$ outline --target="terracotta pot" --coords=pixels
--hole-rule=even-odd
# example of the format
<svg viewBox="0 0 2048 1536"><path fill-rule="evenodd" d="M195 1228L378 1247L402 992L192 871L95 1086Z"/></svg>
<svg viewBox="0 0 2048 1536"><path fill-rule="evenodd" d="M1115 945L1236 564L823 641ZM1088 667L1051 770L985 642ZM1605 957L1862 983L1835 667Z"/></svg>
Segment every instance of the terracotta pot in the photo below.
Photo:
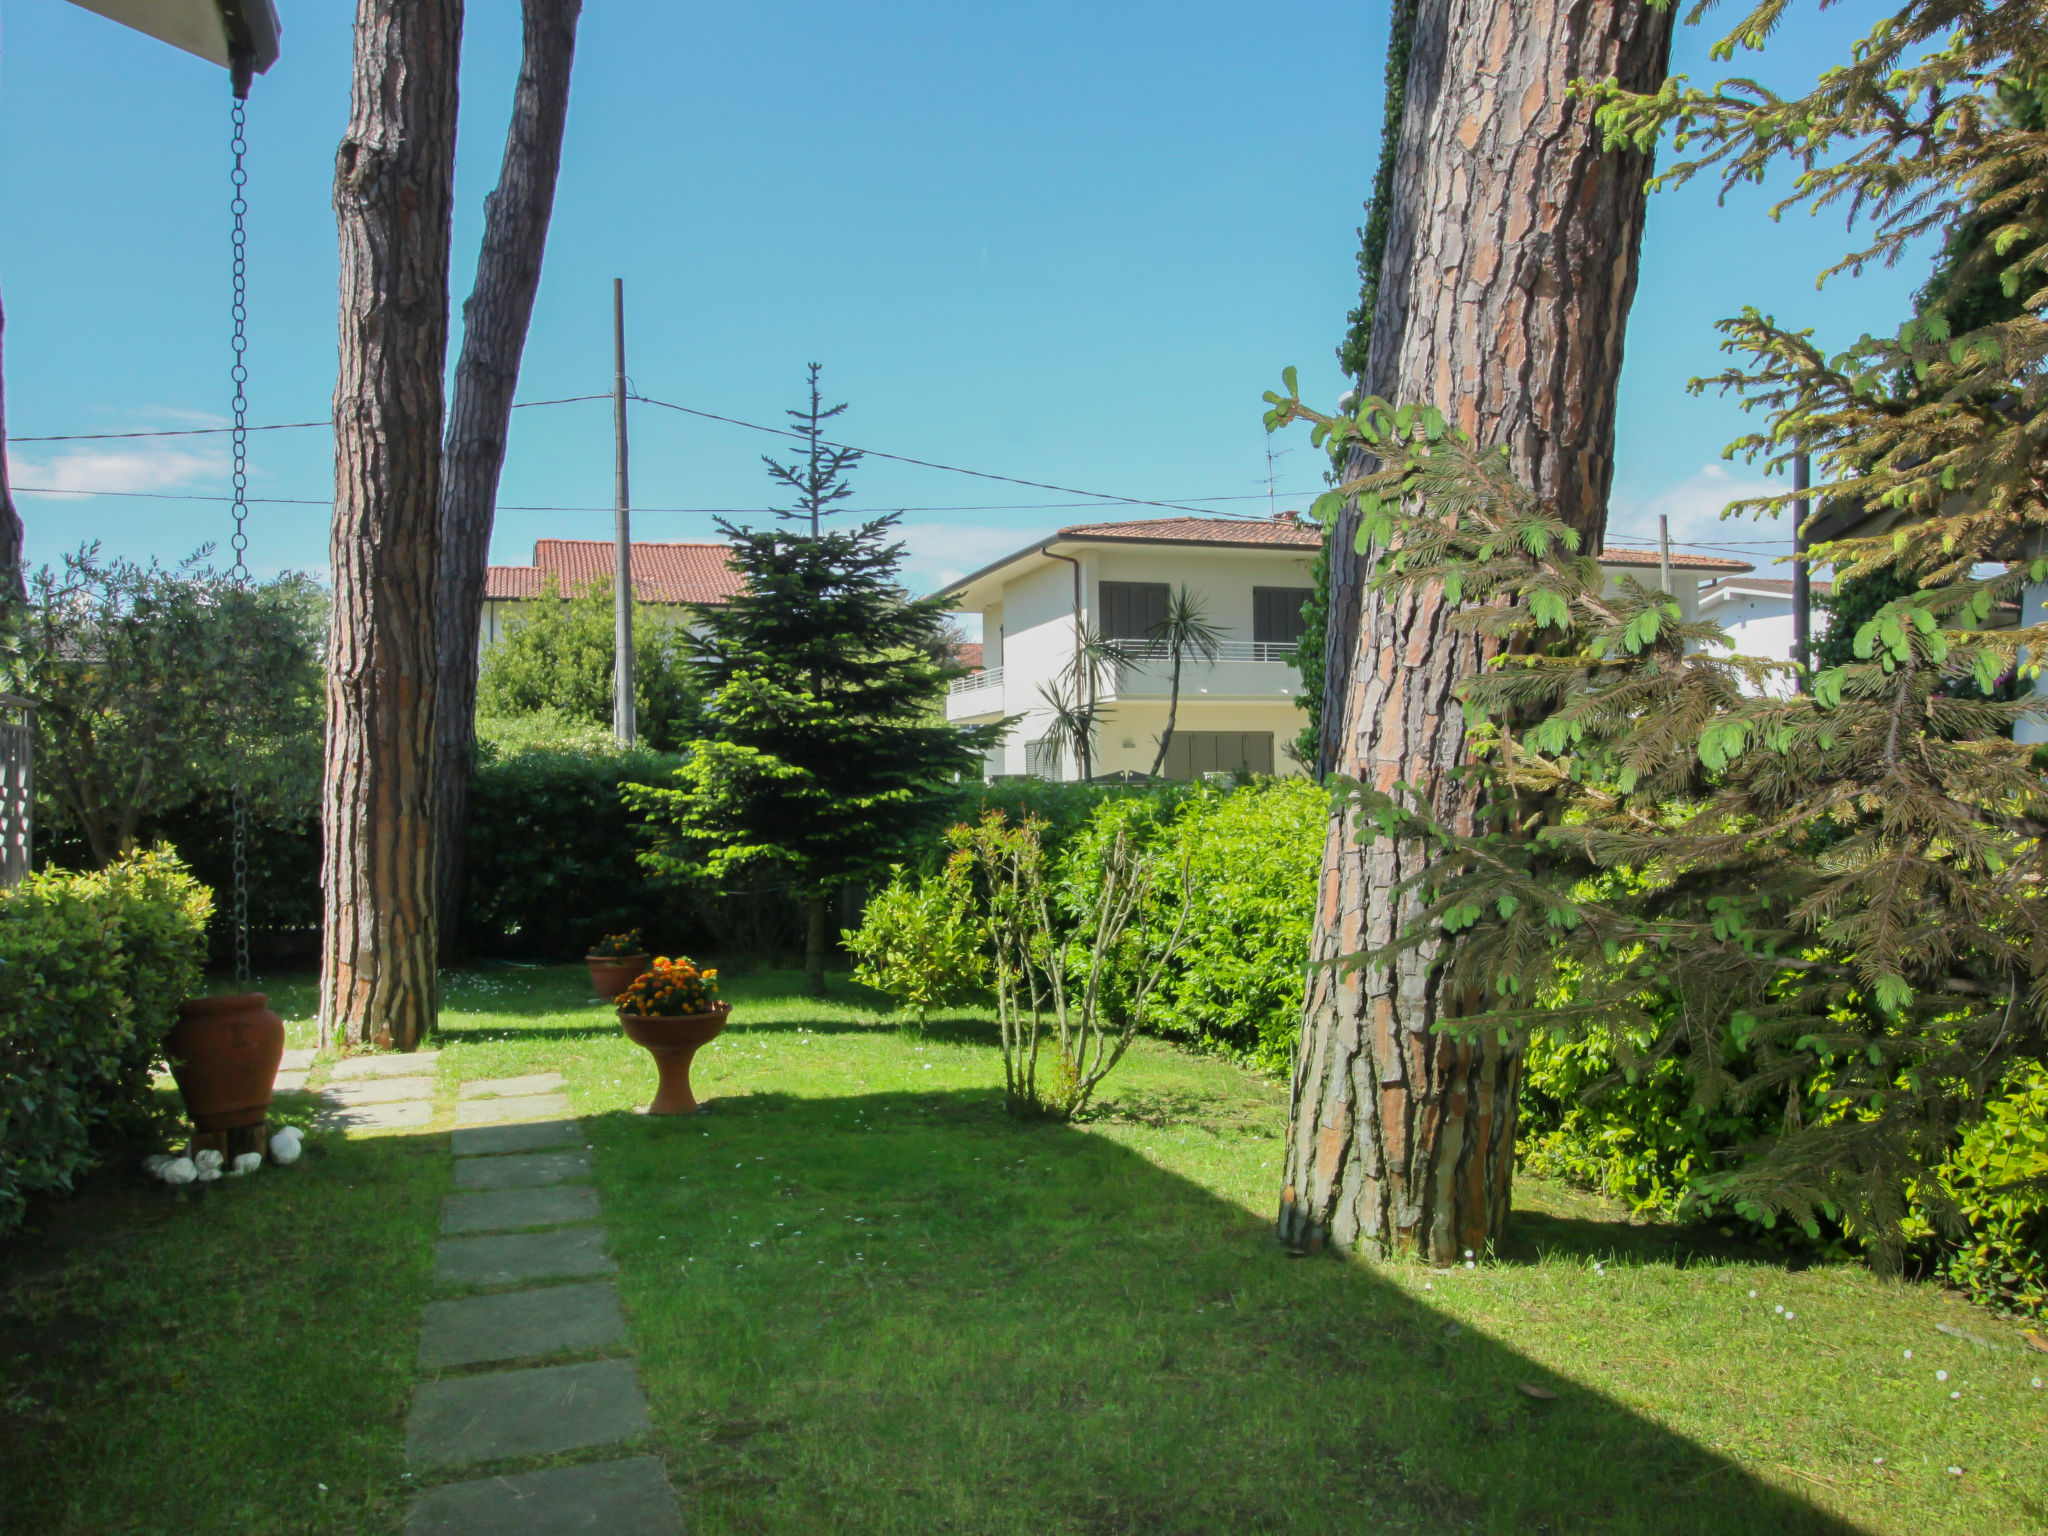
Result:
<svg viewBox="0 0 2048 1536"><path fill-rule="evenodd" d="M593 987L600 999L607 1002L611 1001L630 984L649 969L649 956L644 954L629 956L585 956Z"/></svg>
<svg viewBox="0 0 2048 1536"><path fill-rule="evenodd" d="M227 1131L264 1123L285 1045L284 1022L268 1008L266 994L245 994L192 999L180 1004L180 1021L168 1034L163 1045L190 1119L199 1132Z"/></svg>
<svg viewBox="0 0 2048 1536"><path fill-rule="evenodd" d="M729 1017L730 1005L722 1002L703 1014L666 1017L642 1016L621 1012L620 1019L626 1036L652 1054L658 1073L657 1093L645 1112L652 1115L695 1114L700 1107L691 1090L690 1069L695 1053L723 1030Z"/></svg>

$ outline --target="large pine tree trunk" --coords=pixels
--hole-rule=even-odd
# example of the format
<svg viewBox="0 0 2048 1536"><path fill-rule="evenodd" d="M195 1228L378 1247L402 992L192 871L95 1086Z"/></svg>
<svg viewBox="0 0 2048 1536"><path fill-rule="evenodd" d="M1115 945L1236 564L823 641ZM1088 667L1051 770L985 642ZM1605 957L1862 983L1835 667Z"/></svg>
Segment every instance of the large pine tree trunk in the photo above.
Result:
<svg viewBox="0 0 2048 1536"><path fill-rule="evenodd" d="M1507 442L1517 470L1599 549L1611 479L1616 392L1645 211L1646 156L1602 152L1589 107L1566 96L1569 81L1613 77L1635 90L1653 90L1666 72L1673 14L1630 0L1420 0L1367 390L1400 402L1433 403L1483 443ZM1296 1067L1279 1235L1288 1243L1453 1260L1502 1236L1509 1204L1520 1055L1489 1038L1464 1041L1435 1029L1471 1009L1442 985L1432 949L1409 951L1391 971L1340 972L1326 962L1390 940L1402 918L1392 890L1425 862L1420 845L1363 844L1350 819L1334 816L1326 844L1302 1040ZM1452 690L1483 661L1476 642L1452 630L1439 593L1385 601L1362 587L1368 561L1354 553L1348 520L1333 533L1331 612L1333 668L1325 706L1329 767L1386 790L1401 780L1417 787L1447 823L1470 829L1474 803L1450 776L1464 762L1464 723Z"/></svg>
<svg viewBox="0 0 2048 1536"><path fill-rule="evenodd" d="M457 936L474 735L480 628L495 502L522 352L541 271L557 177L581 0L525 0L522 60L497 188L485 202L485 228L474 285L464 309L464 334L445 436L440 503L440 562L437 605L436 804L438 924L444 954L452 951Z"/></svg>
<svg viewBox="0 0 2048 1536"><path fill-rule="evenodd" d="M432 816L438 504L461 0L358 0L351 119L337 153L334 197L340 245L339 371L335 396L336 498L330 549L334 588L328 659L326 772L323 795L324 921L320 1006L322 1042L414 1049L433 1022L437 1005Z"/></svg>

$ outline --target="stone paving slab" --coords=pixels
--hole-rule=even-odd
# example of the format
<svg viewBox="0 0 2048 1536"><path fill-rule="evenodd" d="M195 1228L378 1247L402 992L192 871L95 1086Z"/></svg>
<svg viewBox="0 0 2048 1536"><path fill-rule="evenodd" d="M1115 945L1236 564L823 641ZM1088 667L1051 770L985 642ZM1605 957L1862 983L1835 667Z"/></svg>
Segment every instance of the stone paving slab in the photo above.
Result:
<svg viewBox="0 0 2048 1536"><path fill-rule="evenodd" d="M592 1222L598 1218L599 1204L595 1188L589 1185L560 1185L536 1188L515 1188L444 1196L439 1231L445 1235L506 1231L524 1228Z"/></svg>
<svg viewBox="0 0 2048 1536"><path fill-rule="evenodd" d="M308 1074L306 1070L280 1070L274 1082L273 1093L297 1093L306 1091L306 1081Z"/></svg>
<svg viewBox="0 0 2048 1536"><path fill-rule="evenodd" d="M345 1080L367 1077L430 1075L435 1071L440 1051L420 1051L416 1052L355 1056L337 1062L330 1075L331 1080Z"/></svg>
<svg viewBox="0 0 2048 1536"><path fill-rule="evenodd" d="M432 1099L437 1081L431 1077L408 1077L404 1078L375 1078L328 1084L322 1091L332 1101L344 1104L368 1104L410 1099Z"/></svg>
<svg viewBox="0 0 2048 1536"><path fill-rule="evenodd" d="M414 1129L429 1125L433 1117L432 1102L422 1099L334 1106L321 1112L314 1123L317 1130L341 1130L353 1133L368 1131Z"/></svg>
<svg viewBox="0 0 2048 1536"><path fill-rule="evenodd" d="M458 1158L533 1151L554 1147L583 1145L583 1132L579 1123L570 1118L550 1122L479 1128L458 1128L452 1135L453 1152Z"/></svg>
<svg viewBox="0 0 2048 1536"><path fill-rule="evenodd" d="M425 1308L418 1358L423 1369L535 1358L546 1355L605 1348L625 1341L626 1330L618 1295L611 1282L559 1286L433 1302Z"/></svg>
<svg viewBox="0 0 2048 1536"><path fill-rule="evenodd" d="M592 1166L587 1154L581 1148L458 1161L454 1169L454 1184L457 1189L468 1190L522 1188L581 1181L589 1178Z"/></svg>
<svg viewBox="0 0 2048 1536"><path fill-rule="evenodd" d="M407 1536L684 1536L685 1529L674 1494L656 1457L645 1456L451 1484L422 1493L414 1503L406 1527Z"/></svg>
<svg viewBox="0 0 2048 1536"><path fill-rule="evenodd" d="M497 1285L615 1273L618 1265L604 1251L602 1228L572 1227L527 1233L447 1238L436 1243L436 1279L447 1284Z"/></svg>
<svg viewBox="0 0 2048 1536"><path fill-rule="evenodd" d="M557 1120L567 1115L571 1107L566 1095L556 1093L463 1101L457 1104L456 1123L462 1125L496 1124L524 1120Z"/></svg>
<svg viewBox="0 0 2048 1536"><path fill-rule="evenodd" d="M604 1361L471 1376L423 1384L416 1395L407 1431L407 1460L416 1466L451 1466L549 1454L630 1439L649 1430L648 1412L630 1361Z"/></svg>
<svg viewBox="0 0 2048 1536"><path fill-rule="evenodd" d="M310 1068L317 1055L317 1049L312 1047L286 1049L283 1054L280 1066L280 1071L297 1071L302 1072Z"/></svg>
<svg viewBox="0 0 2048 1536"><path fill-rule="evenodd" d="M459 1098L466 1099L499 1096L522 1096L552 1092L565 1088L565 1078L560 1072L542 1072L507 1078L465 1081L459 1087Z"/></svg>

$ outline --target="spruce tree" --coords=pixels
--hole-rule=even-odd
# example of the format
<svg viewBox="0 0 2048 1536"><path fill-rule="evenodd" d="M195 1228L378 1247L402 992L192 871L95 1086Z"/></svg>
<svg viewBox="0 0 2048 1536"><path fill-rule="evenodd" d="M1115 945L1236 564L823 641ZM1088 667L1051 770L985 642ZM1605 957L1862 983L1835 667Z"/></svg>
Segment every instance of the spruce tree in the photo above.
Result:
<svg viewBox="0 0 2048 1536"><path fill-rule="evenodd" d="M809 449L801 467L770 464L778 480L798 490L800 506L781 513L799 528L750 529L720 522L745 588L726 609L707 614L694 642L694 662L708 696L709 733L691 744L676 786L634 791L656 834L649 860L661 870L716 882L767 877L787 879L808 905L806 964L811 991L823 992L829 897L849 882L884 873L943 815L940 787L978 770L1001 728L948 726L938 705L952 668L945 598L910 598L897 579L905 547L892 539L893 514L843 531L812 523L844 500L853 451L822 442L818 428L841 408L821 409L813 365L811 406L796 415Z"/></svg>

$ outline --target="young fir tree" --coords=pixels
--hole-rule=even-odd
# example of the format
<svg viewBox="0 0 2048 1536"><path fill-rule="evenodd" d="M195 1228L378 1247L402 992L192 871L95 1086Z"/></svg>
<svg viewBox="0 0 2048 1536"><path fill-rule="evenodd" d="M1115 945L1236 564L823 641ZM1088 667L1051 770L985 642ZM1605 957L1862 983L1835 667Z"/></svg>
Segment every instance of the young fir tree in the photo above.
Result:
<svg viewBox="0 0 2048 1536"><path fill-rule="evenodd" d="M714 881L765 876L788 879L808 905L806 965L811 991L824 991L828 900L839 888L904 861L910 843L943 813L935 791L961 776L975 774L999 727L951 727L935 707L952 672L945 599L908 597L896 580L905 547L891 539L894 515L841 531L817 523L850 493L844 478L858 452L822 442L820 426L845 407L820 408L813 365L810 409L794 413L809 445L802 465L770 464L776 479L797 489L800 505L780 514L803 525L803 531L746 529L720 522L745 588L727 608L709 613L693 643L712 733L692 743L675 787L628 790L656 831L650 861L661 870Z"/></svg>
<svg viewBox="0 0 2048 1536"><path fill-rule="evenodd" d="M1461 1038L1517 1037L1531 1027L1597 1033L1625 1073L1665 1057L1682 1062L1701 1102L1783 1102L1784 1130L1764 1149L1701 1186L1756 1219L1832 1220L1895 1262L1911 1197L1937 1222L1949 1215L1938 1181L1925 1177L2014 1066L2048 1052L2048 786L2006 734L2048 701L1996 702L1985 695L2013 661L2016 634L1978 627L2020 574L1954 581L1889 605L1855 637L1861 660L1817 675L1812 696L1770 697L1760 685L1785 665L1729 656L1717 625L1681 622L1673 599L1628 580L1613 594L1560 515L1512 476L1504 452L1482 452L1435 414L1368 401L1356 420L1310 412L1291 394L1272 397L1277 421L1311 419L1320 435L1361 440L1389 467L1350 485L1380 556L1372 580L1385 593L1438 588L1496 660L1461 686L1479 811L1469 832L1446 824L1410 784L1343 786L1363 839L1427 846L1432 856L1406 883L1400 923L1349 965L1380 970L1429 947L1463 1016L1439 1027Z"/></svg>

